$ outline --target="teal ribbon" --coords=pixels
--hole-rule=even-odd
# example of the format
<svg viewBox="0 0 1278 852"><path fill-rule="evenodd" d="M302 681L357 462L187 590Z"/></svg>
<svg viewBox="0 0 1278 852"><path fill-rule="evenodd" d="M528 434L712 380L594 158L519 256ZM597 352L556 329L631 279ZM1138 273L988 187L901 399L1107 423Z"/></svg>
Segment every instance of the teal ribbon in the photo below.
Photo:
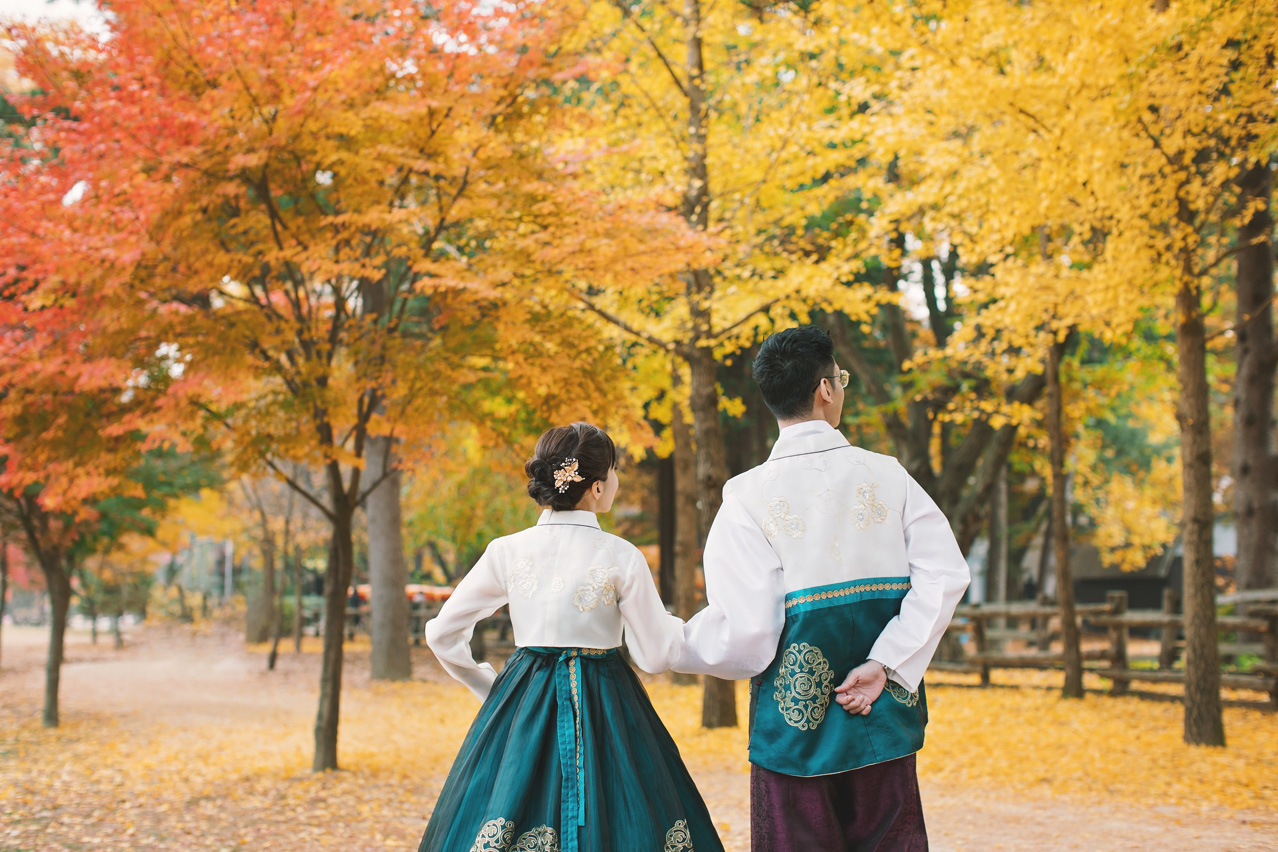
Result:
<svg viewBox="0 0 1278 852"><path fill-rule="evenodd" d="M588 727L586 703L582 685L586 659L597 659L615 653L617 649L601 649L530 647L529 650L549 655L557 654L555 677L557 708L557 741L562 770L560 837L560 852L578 852L578 827L585 826L584 773L587 746L581 731Z"/></svg>

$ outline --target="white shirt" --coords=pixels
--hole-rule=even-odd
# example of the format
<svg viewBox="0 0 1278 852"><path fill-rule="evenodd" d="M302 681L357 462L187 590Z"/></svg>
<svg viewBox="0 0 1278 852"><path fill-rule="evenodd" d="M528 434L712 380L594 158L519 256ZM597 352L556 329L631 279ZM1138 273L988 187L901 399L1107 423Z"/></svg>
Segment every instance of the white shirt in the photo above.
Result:
<svg viewBox="0 0 1278 852"><path fill-rule="evenodd" d="M787 592L871 576L908 576L911 585L898 614L884 627L869 656L887 667L892 680L915 692L971 576L946 518L926 492L893 459L853 447L826 422L815 419L783 428L768 462L730 481L706 542L703 561L708 605L687 623L680 670L729 678L751 677L763 671L774 657L784 624L784 603Z"/></svg>
<svg viewBox="0 0 1278 852"><path fill-rule="evenodd" d="M491 664L476 664L469 645L475 624L507 603L517 646L612 648L620 646L623 638L637 667L651 673L664 671L677 661L683 644L683 621L664 609L644 556L628 541L601 531L595 514L585 511L556 512L546 508L534 527L494 540L425 629L427 643L444 668L483 701L497 675Z"/></svg>

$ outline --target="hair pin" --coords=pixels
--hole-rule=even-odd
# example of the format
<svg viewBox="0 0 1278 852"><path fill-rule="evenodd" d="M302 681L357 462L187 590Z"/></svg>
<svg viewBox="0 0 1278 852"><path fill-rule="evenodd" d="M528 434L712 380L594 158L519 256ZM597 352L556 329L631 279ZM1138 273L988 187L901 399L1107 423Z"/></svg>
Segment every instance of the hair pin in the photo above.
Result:
<svg viewBox="0 0 1278 852"><path fill-rule="evenodd" d="M578 473L578 461L574 458L566 458L557 470L554 471L556 490L560 493L566 492L571 483L585 481Z"/></svg>

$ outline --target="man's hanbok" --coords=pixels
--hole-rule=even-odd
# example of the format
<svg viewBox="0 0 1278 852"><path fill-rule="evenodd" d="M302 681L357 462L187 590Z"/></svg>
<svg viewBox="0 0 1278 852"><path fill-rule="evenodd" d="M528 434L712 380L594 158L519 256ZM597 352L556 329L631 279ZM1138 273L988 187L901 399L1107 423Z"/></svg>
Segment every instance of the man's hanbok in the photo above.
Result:
<svg viewBox="0 0 1278 852"><path fill-rule="evenodd" d="M648 673L665 671L678 661L683 643L683 622L664 610L643 555L627 541L602 531L593 512L544 510L536 526L493 541L426 629L428 643L445 669L484 701L441 793L420 846L420 852L576 852L694 852L721 852L722 847L703 801L639 680L618 652L623 639L634 663ZM476 664L468 647L476 622L508 604L517 649L499 675L489 664Z"/></svg>
<svg viewBox="0 0 1278 852"><path fill-rule="evenodd" d="M853 446L825 421L812 420L783 428L767 462L730 480L707 541L704 559L708 607L688 622L680 670L732 678L751 677L752 842L757 851L926 849L913 755L922 747L928 710L922 676L970 579L967 567L943 513L895 459ZM834 690L852 670L870 659L885 665L887 685L868 715L850 715L836 703Z"/></svg>

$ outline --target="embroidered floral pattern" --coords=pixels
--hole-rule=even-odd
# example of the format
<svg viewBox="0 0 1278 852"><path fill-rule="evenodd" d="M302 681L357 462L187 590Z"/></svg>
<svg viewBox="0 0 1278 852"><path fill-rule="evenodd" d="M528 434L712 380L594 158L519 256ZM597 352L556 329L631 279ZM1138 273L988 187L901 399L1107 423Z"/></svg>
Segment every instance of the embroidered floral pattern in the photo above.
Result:
<svg viewBox="0 0 1278 852"><path fill-rule="evenodd" d="M514 840L515 825L513 821L500 818L485 822L469 852L559 852L559 841L555 829L546 825L539 826L520 835L518 840Z"/></svg>
<svg viewBox="0 0 1278 852"><path fill-rule="evenodd" d="M525 598L531 598L537 587L537 580L532 560L524 555L516 560L507 577L507 590L512 595L519 593Z"/></svg>
<svg viewBox="0 0 1278 852"><path fill-rule="evenodd" d="M903 686L889 679L885 685L885 690L894 699L898 702L908 707L912 707L917 705L919 701L919 697L918 692L910 692Z"/></svg>
<svg viewBox="0 0 1278 852"><path fill-rule="evenodd" d="M497 818L484 823L476 837L475 841L469 852L507 852L514 835L514 822L505 819Z"/></svg>
<svg viewBox="0 0 1278 852"><path fill-rule="evenodd" d="M695 852L692 843L686 820L678 820L666 834L663 852Z"/></svg>
<svg viewBox="0 0 1278 852"><path fill-rule="evenodd" d="M887 505L878 499L875 491L879 486L878 484L862 483L856 489L857 503L851 508L851 522L857 529L865 529L872 523L882 523L886 520L888 512Z"/></svg>
<svg viewBox="0 0 1278 852"><path fill-rule="evenodd" d="M790 513L788 501L780 497L775 497L768 503L768 515L761 526L767 538L774 538L783 533L792 538L801 538L805 531L805 525L803 520L798 514Z"/></svg>
<svg viewBox="0 0 1278 852"><path fill-rule="evenodd" d="M775 690L774 697L786 722L801 730L815 729L825 718L831 695L833 675L829 662L820 649L807 643L789 645L783 654L780 670L774 681Z"/></svg>
<svg viewBox="0 0 1278 852"><path fill-rule="evenodd" d="M552 580L550 587L550 591L555 594L564 588L564 582L562 578L556 575Z"/></svg>
<svg viewBox="0 0 1278 852"><path fill-rule="evenodd" d="M547 825L543 825L521 834L510 852L559 852L559 842L555 829Z"/></svg>
<svg viewBox="0 0 1278 852"><path fill-rule="evenodd" d="M600 605L614 605L617 600L615 581L609 577L609 570L602 567L592 567L588 575L589 583L578 587L573 598L573 603L580 611L585 612L593 609Z"/></svg>

